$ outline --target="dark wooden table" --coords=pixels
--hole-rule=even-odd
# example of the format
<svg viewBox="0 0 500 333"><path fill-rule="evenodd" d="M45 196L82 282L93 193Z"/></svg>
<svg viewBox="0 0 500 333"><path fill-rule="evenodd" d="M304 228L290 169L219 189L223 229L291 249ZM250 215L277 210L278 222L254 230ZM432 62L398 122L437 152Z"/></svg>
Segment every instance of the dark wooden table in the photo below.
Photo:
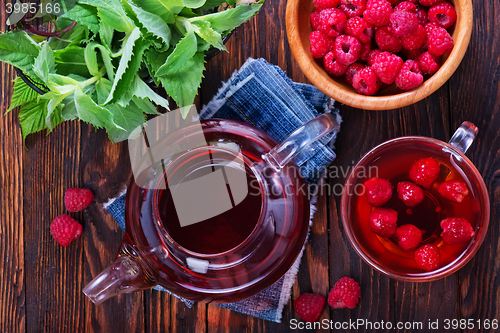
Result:
<svg viewBox="0 0 500 333"><path fill-rule="evenodd" d="M491 219L487 236L477 255L460 271L439 281L418 284L396 281L374 271L357 256L344 234L339 217L339 196L320 196L310 237L290 301L285 308L281 325L225 310L215 305L197 304L191 309L166 293L149 291L120 296L96 307L82 294L82 288L105 267L112 263L124 234L101 204L123 190L131 174L126 143L111 144L102 130L97 131L82 122L65 123L48 136L42 134L29 136L24 147L16 111L3 115L9 103L15 73L11 66L1 65L0 174L0 332L291 332L290 320L297 317L293 310L293 300L305 291L327 295L336 280L346 275L359 281L362 291L361 301L355 309L332 310L328 306L322 317L339 322L362 319L374 322L423 322L425 332L429 321L439 320L442 333L444 319L473 319L477 326L477 320L500 319L500 245L499 240L500 188L500 4L498 0L474 1L474 28L471 42L464 60L449 82L427 99L406 108L380 112L340 107L344 122L336 144L338 157L332 165L347 168L372 147L388 139L406 135L424 135L447 141L463 120L470 120L479 127L479 135L467 155L475 164L483 176L491 198ZM295 81L308 82L291 55L285 31L285 0L267 0L259 15L236 31L227 45L229 53L221 53L209 61L200 93L199 104L207 103L226 79L250 57L261 57L281 67ZM55 216L64 213L63 196L66 188L84 186L94 191L97 202L75 217L85 226L83 236L65 249L54 243L48 225ZM345 182L341 179L328 179L332 184Z"/></svg>

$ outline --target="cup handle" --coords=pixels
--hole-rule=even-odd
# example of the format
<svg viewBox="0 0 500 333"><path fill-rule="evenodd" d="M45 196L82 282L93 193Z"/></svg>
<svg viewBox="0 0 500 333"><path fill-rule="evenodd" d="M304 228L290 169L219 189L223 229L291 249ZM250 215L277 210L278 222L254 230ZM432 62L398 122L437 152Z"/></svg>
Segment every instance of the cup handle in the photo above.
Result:
<svg viewBox="0 0 500 333"><path fill-rule="evenodd" d="M455 132L452 137L448 143L456 148L460 151L465 154L468 149L474 140L478 132L478 128L471 122L465 121L461 125Z"/></svg>
<svg viewBox="0 0 500 333"><path fill-rule="evenodd" d="M340 124L332 114L328 113L324 113L308 122L289 135L284 141L275 147L268 153L263 155L263 159L269 163L278 172L306 147L310 144L333 132L338 132L340 128Z"/></svg>

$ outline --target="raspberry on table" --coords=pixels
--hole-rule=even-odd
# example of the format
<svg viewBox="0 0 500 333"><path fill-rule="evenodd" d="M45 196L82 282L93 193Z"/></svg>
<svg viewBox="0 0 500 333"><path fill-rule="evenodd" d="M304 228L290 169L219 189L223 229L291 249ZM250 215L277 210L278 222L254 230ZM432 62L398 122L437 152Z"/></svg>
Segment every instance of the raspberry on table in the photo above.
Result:
<svg viewBox="0 0 500 333"><path fill-rule="evenodd" d="M364 62L368 62L369 60L369 56L372 51L371 48L371 43L361 44L361 50L359 56L359 60Z"/></svg>
<svg viewBox="0 0 500 333"><path fill-rule="evenodd" d="M378 49L374 49L369 53L367 63L370 66L374 65L373 64L373 62L377 55L378 55L383 52L382 50Z"/></svg>
<svg viewBox="0 0 500 333"><path fill-rule="evenodd" d="M467 196L469 192L465 183L460 181L445 181L438 186L438 191L441 196L445 198L453 201L459 203L461 203L466 196Z"/></svg>
<svg viewBox="0 0 500 333"><path fill-rule="evenodd" d="M61 246L66 247L74 240L78 239L82 233L82 225L77 221L68 215L64 214L56 217L51 223L50 230L52 236Z"/></svg>
<svg viewBox="0 0 500 333"><path fill-rule="evenodd" d="M94 196L91 190L84 188L68 188L65 193L64 200L66 209L70 212L78 212L88 207L94 200Z"/></svg>
<svg viewBox="0 0 500 333"><path fill-rule="evenodd" d="M325 35L331 37L338 37L343 31L345 27L347 22L347 18L345 14L339 9L335 8L326 8L320 12L320 25L319 30Z"/></svg>
<svg viewBox="0 0 500 333"><path fill-rule="evenodd" d="M365 30L371 27L371 25L362 18L360 17L353 17L348 20L346 25L345 32L349 35L357 38L361 43L365 44L370 42L371 38L365 34Z"/></svg>
<svg viewBox="0 0 500 333"><path fill-rule="evenodd" d="M387 208L379 208L374 209L369 215L368 220L368 226L373 232L382 237L390 237L396 233L398 213L394 210Z"/></svg>
<svg viewBox="0 0 500 333"><path fill-rule="evenodd" d="M447 2L441 2L429 8L428 15L429 22L433 22L444 28L448 28L452 26L455 22L457 18L457 15L453 5Z"/></svg>
<svg viewBox="0 0 500 333"><path fill-rule="evenodd" d="M310 34L310 48L313 58L323 58L329 51L333 49L335 39L324 35L319 31L312 31Z"/></svg>
<svg viewBox="0 0 500 333"><path fill-rule="evenodd" d="M399 37L395 36L389 26L384 26L377 29L375 35L375 40L377 44L382 51L388 51L393 53L397 53L402 50L402 45L401 41Z"/></svg>
<svg viewBox="0 0 500 333"><path fill-rule="evenodd" d="M426 51L419 55L416 59L420 66L422 73L427 75L431 75L435 73L441 67L441 63L439 58L430 53L431 52Z"/></svg>
<svg viewBox="0 0 500 333"><path fill-rule="evenodd" d="M381 206L386 203L391 199L393 193L392 186L389 181L385 180L385 179L373 177L368 180L364 183L364 187L366 194L367 198L367 202L372 206ZM364 69L355 73L357 74L366 69ZM354 75L354 79L357 77Z"/></svg>
<svg viewBox="0 0 500 333"><path fill-rule="evenodd" d="M311 26L313 30L318 30L321 24L319 16L320 11L316 10L316 11L310 14L310 18Z"/></svg>
<svg viewBox="0 0 500 333"><path fill-rule="evenodd" d="M339 77L345 74L347 67L339 62L336 58L335 53L335 51L331 51L327 53L323 59L323 62L325 70L331 75L335 77Z"/></svg>
<svg viewBox="0 0 500 333"><path fill-rule="evenodd" d="M395 234L398 240L398 246L405 251L410 251L416 249L422 240L423 231L419 229L415 226L411 224L406 224L397 228Z"/></svg>
<svg viewBox="0 0 500 333"><path fill-rule="evenodd" d="M467 220L463 218L453 217L448 218L444 219L440 222L440 225L443 230L442 237L443 235L443 242L448 245L451 245L463 242L468 241L473 237L475 233L471 225Z"/></svg>
<svg viewBox="0 0 500 333"><path fill-rule="evenodd" d="M319 10L320 10L328 8L334 8L338 6L340 2L340 0L313 0L314 7Z"/></svg>
<svg viewBox="0 0 500 333"><path fill-rule="evenodd" d="M395 80L395 83L397 87L405 91L411 90L419 86L423 83L423 76L421 71L417 62L413 60L408 60L404 62L398 75Z"/></svg>
<svg viewBox="0 0 500 333"><path fill-rule="evenodd" d="M353 81L353 76L359 71L365 68L366 66L360 63L356 63L349 65L345 73L345 78L348 83L352 85Z"/></svg>
<svg viewBox="0 0 500 333"><path fill-rule="evenodd" d="M394 9L394 11L406 11L412 13L416 13L417 9L417 6L413 3L409 1L402 1L404 2L400 2Z"/></svg>
<svg viewBox="0 0 500 333"><path fill-rule="evenodd" d="M377 93L383 83L380 80L370 67L368 67L359 71L354 75L353 80L353 86L356 91L361 94L366 95L373 95Z"/></svg>
<svg viewBox="0 0 500 333"><path fill-rule="evenodd" d="M414 258L417 266L418 267L426 271L432 271L438 268L440 263L440 254L439 249L436 245L432 244L427 244L422 246L415 250L414 254Z"/></svg>
<svg viewBox="0 0 500 333"><path fill-rule="evenodd" d="M441 56L442 55L451 53L454 45L454 42L451 36L446 29L439 27L431 31L427 39L428 47L429 52L437 56Z"/></svg>
<svg viewBox="0 0 500 333"><path fill-rule="evenodd" d="M365 12L366 6L366 0L341 0L340 9L345 13L348 18L350 18L363 15L364 10Z"/></svg>
<svg viewBox="0 0 500 333"><path fill-rule="evenodd" d="M347 277L343 277L337 281L332 289L329 294L328 299L328 303L333 309L347 308L351 309L355 308L360 298L361 290L359 285L354 279Z"/></svg>
<svg viewBox="0 0 500 333"><path fill-rule="evenodd" d="M401 68L403 61L400 57L394 54L387 52L382 52L376 56L372 63L372 69L382 82L386 84L393 84Z"/></svg>
<svg viewBox="0 0 500 333"><path fill-rule="evenodd" d="M401 40L403 48L409 50L415 50L420 49L423 45L426 39L426 35L424 27L420 25L418 25L417 29L414 33L404 36L401 37Z"/></svg>
<svg viewBox="0 0 500 333"><path fill-rule="evenodd" d="M391 3L386 0L368 0L367 2L366 9L363 14L363 18L368 22L374 25L379 26L383 26L389 24L390 20L390 16L393 12L393 7L392 9Z"/></svg>
<svg viewBox="0 0 500 333"><path fill-rule="evenodd" d="M409 207L413 207L417 205L423 201L424 197L424 193L421 187L412 182L407 181L403 181L398 183L397 187L398 197L400 199Z"/></svg>
<svg viewBox="0 0 500 333"><path fill-rule="evenodd" d="M421 5L429 7L434 5L444 0L419 0L419 2Z"/></svg>
<svg viewBox="0 0 500 333"><path fill-rule="evenodd" d="M357 61L361 50L361 44L358 39L352 36L342 35L335 39L335 44L334 49L336 58L339 63L347 66Z"/></svg>
<svg viewBox="0 0 500 333"><path fill-rule="evenodd" d="M297 313L302 320L309 322L314 322L319 319L325 307L326 300L324 296L312 293L303 293L295 300L294 305L295 312Z"/></svg>
<svg viewBox="0 0 500 333"><path fill-rule="evenodd" d="M440 168L439 164L435 159L430 157L420 159L412 165L409 174L410 179L415 183L422 186L427 189L430 189L438 177L440 172Z"/></svg>
<svg viewBox="0 0 500 333"><path fill-rule="evenodd" d="M420 25L424 26L429 22L427 12L424 8L420 7L418 7L416 11L418 21Z"/></svg>
<svg viewBox="0 0 500 333"><path fill-rule="evenodd" d="M394 35L399 37L408 35L413 33L417 31L419 25L417 15L413 13L405 11L394 11L390 16L390 26L392 31Z"/></svg>

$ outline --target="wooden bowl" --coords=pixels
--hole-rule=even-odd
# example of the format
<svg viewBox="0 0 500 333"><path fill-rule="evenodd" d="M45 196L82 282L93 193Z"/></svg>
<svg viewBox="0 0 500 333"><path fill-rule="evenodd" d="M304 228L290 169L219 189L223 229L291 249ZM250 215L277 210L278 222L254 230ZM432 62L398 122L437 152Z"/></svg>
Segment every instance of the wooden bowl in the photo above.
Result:
<svg viewBox="0 0 500 333"><path fill-rule="evenodd" d="M451 76L459 65L467 49L472 30L473 12L471 0L449 0L454 6L457 13L456 23L449 30L454 40L454 48L450 55L443 57L443 66L420 86L410 91L404 92L393 85L379 91L377 96L365 96L357 93L351 85L343 78L334 78L325 71L321 59L313 59L310 49L309 35L312 30L309 15L314 11L313 0L288 0L286 11L286 27L289 44L292 52L301 69L307 78L317 87L327 95L344 104L361 109L376 110L386 110L398 108L410 105L419 101L430 95L444 84Z"/></svg>

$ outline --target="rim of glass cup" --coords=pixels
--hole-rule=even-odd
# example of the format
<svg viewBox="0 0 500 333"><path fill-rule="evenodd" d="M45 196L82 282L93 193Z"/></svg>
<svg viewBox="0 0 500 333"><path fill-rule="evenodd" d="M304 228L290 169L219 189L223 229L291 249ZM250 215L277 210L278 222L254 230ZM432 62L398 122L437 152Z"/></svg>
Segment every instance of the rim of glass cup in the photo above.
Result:
<svg viewBox="0 0 500 333"><path fill-rule="evenodd" d="M443 141L432 138L420 136L406 136L392 139L384 142L378 145L365 154L356 164L350 173L346 180L343 193L341 199L341 217L344 230L351 245L359 256L371 267L383 274L389 277L399 280L413 282L428 282L440 279L453 274L467 264L477 252L483 243L489 225L490 215L490 204L487 189L483 179L481 175L473 163L458 149L452 145ZM369 255L363 251L354 234L350 222L350 211L348 210L351 197L350 192L355 179L356 170L381 149L391 145L399 144L402 141L414 141L431 144L437 146L450 149L451 153L459 155L472 172L472 175L467 175L472 179L476 179L479 186L479 191L480 207L483 212L483 216L479 230L474 237L474 241L469 244L461 258L445 266L430 272L426 272L416 275L407 275L387 269L376 262Z"/></svg>

